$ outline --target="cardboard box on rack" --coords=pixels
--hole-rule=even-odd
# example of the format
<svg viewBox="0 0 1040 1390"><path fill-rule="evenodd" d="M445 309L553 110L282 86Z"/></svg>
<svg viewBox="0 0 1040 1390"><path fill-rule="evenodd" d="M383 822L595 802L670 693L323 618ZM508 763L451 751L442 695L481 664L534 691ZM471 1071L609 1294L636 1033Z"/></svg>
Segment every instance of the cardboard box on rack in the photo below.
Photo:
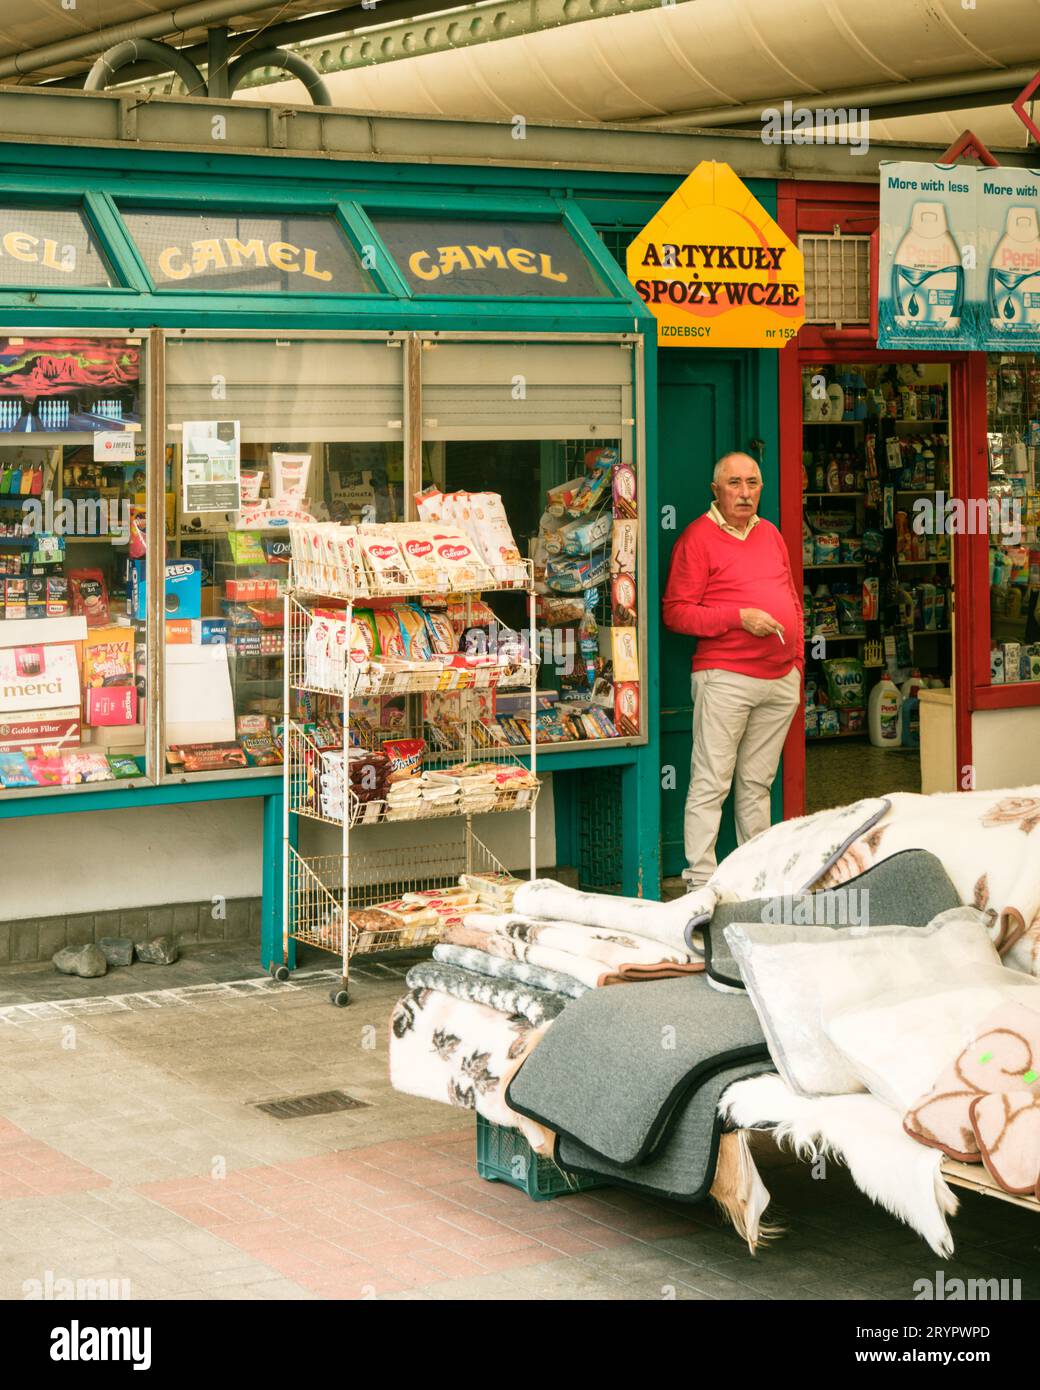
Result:
<svg viewBox="0 0 1040 1390"><path fill-rule="evenodd" d="M116 749L122 751L143 753L145 744L145 728L140 722L124 725L109 725L83 729L82 742L100 750Z"/></svg>

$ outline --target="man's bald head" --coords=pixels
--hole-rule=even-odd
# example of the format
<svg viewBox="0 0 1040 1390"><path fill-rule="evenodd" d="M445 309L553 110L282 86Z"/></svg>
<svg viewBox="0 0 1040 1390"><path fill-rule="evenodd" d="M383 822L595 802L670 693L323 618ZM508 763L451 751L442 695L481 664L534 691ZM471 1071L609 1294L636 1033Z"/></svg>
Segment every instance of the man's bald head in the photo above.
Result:
<svg viewBox="0 0 1040 1390"><path fill-rule="evenodd" d="M746 453L734 452L722 456L715 466L712 489L718 508L729 525L744 531L757 513L762 487L761 473L757 461Z"/></svg>

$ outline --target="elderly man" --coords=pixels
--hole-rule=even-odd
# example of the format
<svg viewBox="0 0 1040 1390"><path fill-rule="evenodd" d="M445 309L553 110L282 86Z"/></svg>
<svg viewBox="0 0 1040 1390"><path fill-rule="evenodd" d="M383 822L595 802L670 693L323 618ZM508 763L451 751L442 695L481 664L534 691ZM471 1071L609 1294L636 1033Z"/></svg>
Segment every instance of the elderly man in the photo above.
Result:
<svg viewBox="0 0 1040 1390"><path fill-rule="evenodd" d="M698 638L692 661L693 740L690 783L685 810L684 842L688 866L683 876L691 890L708 881L716 866L715 848L723 804L732 784L738 844L750 839L770 824L770 790L790 723L800 704L804 661L802 605L793 580L787 550L777 528L757 514L763 484L757 462L746 454L730 453L720 459L714 470L712 507L688 526L674 548L663 604L663 620L671 630Z"/></svg>

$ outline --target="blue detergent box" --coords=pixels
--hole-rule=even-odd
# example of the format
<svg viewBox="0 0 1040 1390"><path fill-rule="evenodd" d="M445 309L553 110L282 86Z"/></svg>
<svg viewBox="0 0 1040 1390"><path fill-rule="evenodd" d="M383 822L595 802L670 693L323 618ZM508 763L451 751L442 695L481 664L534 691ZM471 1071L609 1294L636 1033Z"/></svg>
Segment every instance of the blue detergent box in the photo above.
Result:
<svg viewBox="0 0 1040 1390"><path fill-rule="evenodd" d="M167 619L200 619L202 591L201 561L197 558L168 559L165 569L165 615ZM131 618L141 621L146 619L146 590L145 559L131 561L129 580L129 610Z"/></svg>

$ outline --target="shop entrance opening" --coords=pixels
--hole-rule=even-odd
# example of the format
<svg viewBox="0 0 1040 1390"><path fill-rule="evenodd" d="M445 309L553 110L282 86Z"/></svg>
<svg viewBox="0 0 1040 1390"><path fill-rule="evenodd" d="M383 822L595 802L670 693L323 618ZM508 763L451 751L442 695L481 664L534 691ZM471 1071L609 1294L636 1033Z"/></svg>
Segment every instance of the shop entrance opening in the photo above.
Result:
<svg viewBox="0 0 1040 1390"><path fill-rule="evenodd" d="M852 797L922 788L921 718L934 720L952 699L953 645L953 534L975 520L952 494L949 368L943 363L890 362L869 364L825 363L803 368L802 530L806 661L805 719L807 812L845 803Z"/></svg>

